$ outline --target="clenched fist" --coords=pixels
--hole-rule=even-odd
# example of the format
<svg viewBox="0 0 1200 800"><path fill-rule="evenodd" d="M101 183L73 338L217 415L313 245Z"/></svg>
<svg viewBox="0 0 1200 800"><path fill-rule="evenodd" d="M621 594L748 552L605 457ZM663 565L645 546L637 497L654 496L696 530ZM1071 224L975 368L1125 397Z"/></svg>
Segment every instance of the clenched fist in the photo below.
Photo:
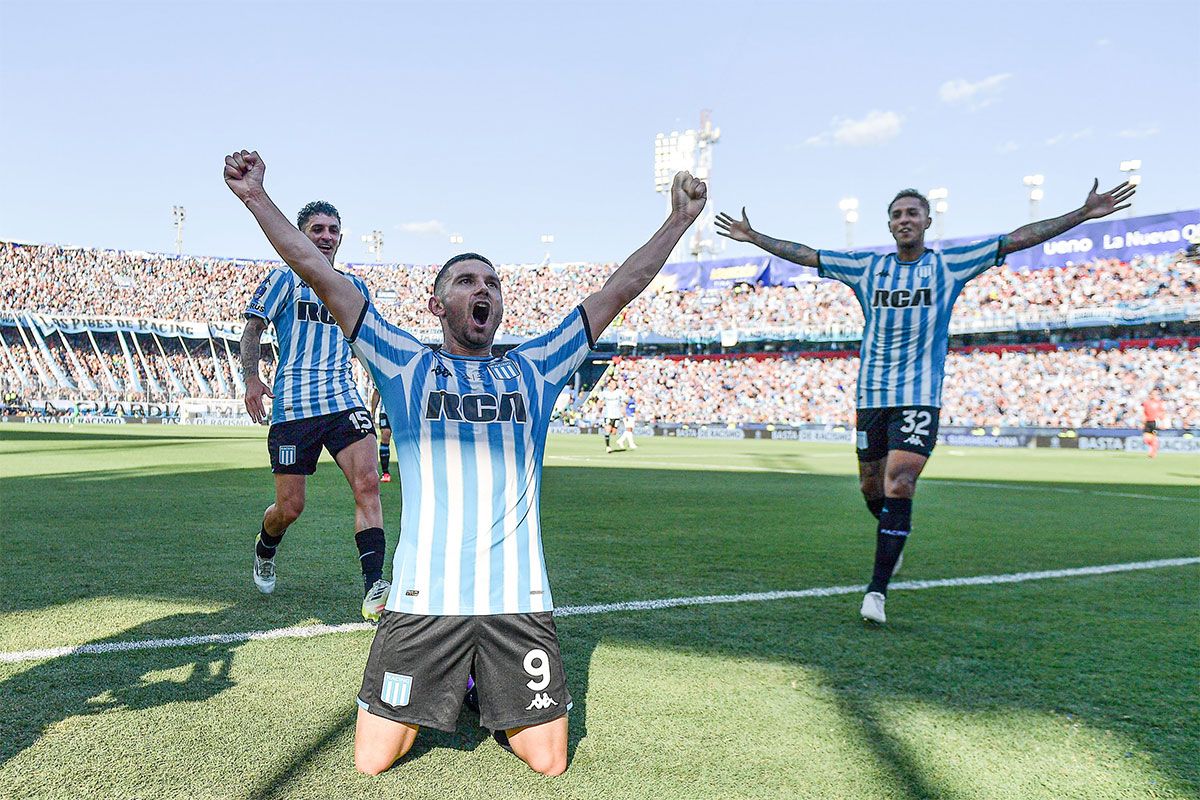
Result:
<svg viewBox="0 0 1200 800"><path fill-rule="evenodd" d="M225 157L224 176L225 182L238 198L244 200L253 193L262 191L265 172L265 164L256 151L250 152L242 150Z"/></svg>
<svg viewBox="0 0 1200 800"><path fill-rule="evenodd" d="M675 175L671 191L672 212L682 214L692 221L697 218L705 206L707 195L707 188L704 182L695 178L688 171L681 171Z"/></svg>

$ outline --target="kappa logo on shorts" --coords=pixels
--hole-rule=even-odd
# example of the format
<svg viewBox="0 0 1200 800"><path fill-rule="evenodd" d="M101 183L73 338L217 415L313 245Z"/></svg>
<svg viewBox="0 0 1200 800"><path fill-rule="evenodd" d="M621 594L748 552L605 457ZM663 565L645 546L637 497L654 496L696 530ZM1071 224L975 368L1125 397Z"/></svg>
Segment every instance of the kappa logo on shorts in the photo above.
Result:
<svg viewBox="0 0 1200 800"><path fill-rule="evenodd" d="M380 691L380 697L381 701L394 707L400 707L407 706L411 698L412 677L407 675L385 672Z"/></svg>
<svg viewBox="0 0 1200 800"><path fill-rule="evenodd" d="M531 709L543 710L559 704L550 697L546 692L535 694L531 704L524 710L533 710Z"/></svg>
<svg viewBox="0 0 1200 800"><path fill-rule="evenodd" d="M920 446L924 446L924 442L923 438L914 434L907 437L904 441L904 443L912 445Z"/></svg>
<svg viewBox="0 0 1200 800"><path fill-rule="evenodd" d="M857 449L865 450L868 446L868 435L866 431L856 431L856 445Z"/></svg>
<svg viewBox="0 0 1200 800"><path fill-rule="evenodd" d="M292 445L279 446L278 455L278 460L280 465L294 465L296 461L296 446Z"/></svg>

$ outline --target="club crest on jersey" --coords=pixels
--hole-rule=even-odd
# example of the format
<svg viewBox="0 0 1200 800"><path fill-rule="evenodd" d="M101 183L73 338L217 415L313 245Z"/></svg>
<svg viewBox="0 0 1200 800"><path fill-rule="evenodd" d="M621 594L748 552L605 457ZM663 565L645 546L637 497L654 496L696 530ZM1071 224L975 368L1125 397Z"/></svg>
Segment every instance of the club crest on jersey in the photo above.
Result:
<svg viewBox="0 0 1200 800"><path fill-rule="evenodd" d="M380 689L380 697L381 701L394 707L400 707L407 706L411 698L412 680L411 676L389 672L385 672Z"/></svg>
<svg viewBox="0 0 1200 800"><path fill-rule="evenodd" d="M922 279L929 279L932 275L932 267L928 265L921 265L916 271L917 278Z"/></svg>
<svg viewBox="0 0 1200 800"><path fill-rule="evenodd" d="M427 398L425 409L425 419L433 421L444 419L454 421L474 423L508 422L527 423L528 416L524 396L518 392L504 393L498 397L487 393L472 393L461 395L453 392L438 390L430 393Z"/></svg>
<svg viewBox="0 0 1200 800"><path fill-rule="evenodd" d="M278 461L280 465L287 466L294 465L296 461L296 446L292 445L279 446L278 455Z"/></svg>
<svg viewBox="0 0 1200 800"><path fill-rule="evenodd" d="M516 364L507 359L487 364L487 368L493 377L499 380L512 380L519 377L519 369Z"/></svg>
<svg viewBox="0 0 1200 800"><path fill-rule="evenodd" d="M886 289L876 289L872 297L872 307L881 308L894 308L925 307L932 306L932 291L929 287L915 290L901 289L890 290Z"/></svg>

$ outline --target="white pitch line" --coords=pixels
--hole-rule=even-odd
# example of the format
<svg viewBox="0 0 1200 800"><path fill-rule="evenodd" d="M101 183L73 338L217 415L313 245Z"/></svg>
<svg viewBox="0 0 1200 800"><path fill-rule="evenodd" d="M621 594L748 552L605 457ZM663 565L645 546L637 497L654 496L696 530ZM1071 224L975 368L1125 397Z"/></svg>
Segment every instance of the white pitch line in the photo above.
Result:
<svg viewBox="0 0 1200 800"><path fill-rule="evenodd" d="M374 630L372 623L348 623L337 625L297 626L272 630L92 644L0 653L0 663L15 663L87 654L97 654L291 638L309 638L340 633ZM678 607L835 596L864 592L864 585L845 585L795 590L669 598L577 606L559 607L553 612L556 617L599 614L627 611L656 610ZM1050 570L929 580L898 581L890 585L890 590L920 590L953 587L1008 584L1058 578L1090 576L1200 564L1200 556Z"/></svg>

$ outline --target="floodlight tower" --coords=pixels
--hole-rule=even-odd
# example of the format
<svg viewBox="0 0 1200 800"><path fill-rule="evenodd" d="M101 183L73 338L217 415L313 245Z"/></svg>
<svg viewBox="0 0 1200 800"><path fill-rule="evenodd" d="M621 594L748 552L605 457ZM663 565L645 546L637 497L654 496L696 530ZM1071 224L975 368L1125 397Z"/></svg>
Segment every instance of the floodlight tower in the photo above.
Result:
<svg viewBox="0 0 1200 800"><path fill-rule="evenodd" d="M858 198L852 197L846 197L839 201L838 207L843 212L846 229L845 227L846 245L848 251L853 248L853 231L854 225L858 220L859 216L858 212L859 202Z"/></svg>
<svg viewBox="0 0 1200 800"><path fill-rule="evenodd" d="M381 260L384 243L384 236L382 232L378 230L374 230L367 234L363 235L361 239L367 246L367 251L372 254L376 263Z"/></svg>
<svg viewBox="0 0 1200 800"><path fill-rule="evenodd" d="M654 169L655 191L666 196L668 215L671 208L670 192L674 176L677 172L686 170L699 180L710 182L712 175L713 146L720 141L720 129L713 126L710 111L704 110L701 114L700 130L673 131L669 134L658 133L655 138ZM714 224L715 208L710 191L704 211L696 221L692 236L678 244L669 257L670 262L682 261L690 257L700 259L714 255L724 249L724 244L716 234Z"/></svg>
<svg viewBox="0 0 1200 800"><path fill-rule="evenodd" d="M1126 179L1131 186L1137 187L1141 182L1141 176L1137 171L1141 169L1142 163L1140 159L1122 161L1120 164L1120 170L1126 174ZM1133 200L1129 199L1129 207L1126 211L1125 217L1133 216Z"/></svg>
<svg viewBox="0 0 1200 800"><path fill-rule="evenodd" d="M176 232L176 238L175 242L177 255L181 255L183 244L183 230L186 214L184 207L176 205L172 207L173 222Z"/></svg>
<svg viewBox="0 0 1200 800"><path fill-rule="evenodd" d="M1024 185L1029 188L1029 214L1031 222L1038 220L1038 203L1044 198L1044 192L1041 188L1044 182L1044 176L1040 174L1024 176L1023 181Z"/></svg>
<svg viewBox="0 0 1200 800"><path fill-rule="evenodd" d="M933 209L936 213L936 234L938 242L938 251L942 251L942 243L944 231L944 219L945 215L948 210L948 189L944 187L939 187L930 190L928 194L928 199L933 202Z"/></svg>

